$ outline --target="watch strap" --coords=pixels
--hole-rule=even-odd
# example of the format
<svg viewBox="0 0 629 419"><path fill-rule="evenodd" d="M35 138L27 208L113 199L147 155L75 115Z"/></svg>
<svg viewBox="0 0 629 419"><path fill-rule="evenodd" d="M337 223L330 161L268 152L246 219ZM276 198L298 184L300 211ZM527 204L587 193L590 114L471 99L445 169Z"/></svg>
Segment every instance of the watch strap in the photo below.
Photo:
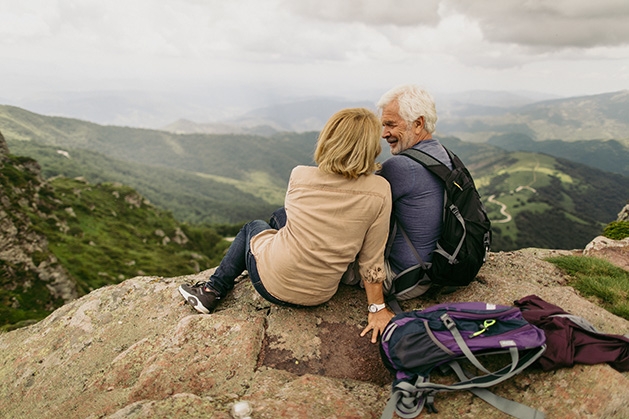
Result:
<svg viewBox="0 0 629 419"><path fill-rule="evenodd" d="M369 304L368 309L369 312L374 313L378 312L386 308L386 304L385 303L379 304L371 303L373 304ZM372 308L372 307L376 309L375 310L373 309Z"/></svg>

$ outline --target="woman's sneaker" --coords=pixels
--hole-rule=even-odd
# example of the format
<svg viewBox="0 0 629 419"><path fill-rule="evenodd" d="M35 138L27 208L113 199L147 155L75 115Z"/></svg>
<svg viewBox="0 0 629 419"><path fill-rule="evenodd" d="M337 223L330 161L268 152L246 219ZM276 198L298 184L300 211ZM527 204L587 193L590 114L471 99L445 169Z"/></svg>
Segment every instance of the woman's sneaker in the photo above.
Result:
<svg viewBox="0 0 629 419"><path fill-rule="evenodd" d="M189 304L196 310L201 313L208 314L216 307L220 298L218 292L208 286L207 287L205 282L197 282L195 285L189 285L185 284L180 286L178 289L180 293Z"/></svg>

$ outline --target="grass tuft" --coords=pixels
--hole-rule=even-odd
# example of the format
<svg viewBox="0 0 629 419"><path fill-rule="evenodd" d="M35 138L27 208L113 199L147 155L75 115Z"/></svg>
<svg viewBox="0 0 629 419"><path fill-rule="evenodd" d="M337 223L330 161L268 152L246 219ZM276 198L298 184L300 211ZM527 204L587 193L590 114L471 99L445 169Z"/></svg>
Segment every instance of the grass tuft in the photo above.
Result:
<svg viewBox="0 0 629 419"><path fill-rule="evenodd" d="M594 257L578 256L561 256L546 259L565 272L571 277L570 284L584 296L593 297L599 300L599 304L609 312L629 320L629 272L606 261Z"/></svg>

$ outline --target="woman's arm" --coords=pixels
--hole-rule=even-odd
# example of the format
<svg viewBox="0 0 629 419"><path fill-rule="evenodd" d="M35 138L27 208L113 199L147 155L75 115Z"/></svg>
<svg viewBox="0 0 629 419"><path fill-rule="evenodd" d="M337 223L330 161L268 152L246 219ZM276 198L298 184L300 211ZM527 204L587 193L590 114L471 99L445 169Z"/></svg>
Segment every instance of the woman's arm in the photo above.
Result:
<svg viewBox="0 0 629 419"><path fill-rule="evenodd" d="M377 218L368 230L358 257L359 269L366 293L367 297L367 306L371 304L384 304L384 296L382 283L386 279L386 275L384 267L384 257L386 242L389 231L389 221L391 210L391 198L389 192L389 188L387 184L382 206ZM361 334L363 336L372 330L372 337L371 342L376 343L378 338L394 314L386 308L385 308L374 313L368 312L368 324Z"/></svg>
<svg viewBox="0 0 629 419"><path fill-rule="evenodd" d="M361 335L362 337L370 331L372 331L371 343L377 343L378 336L382 333L389 322L394 315L387 307L375 313L368 312L368 324L362 332ZM365 289L367 296L367 300L368 304L383 304L384 302L382 283L370 283L364 282Z"/></svg>

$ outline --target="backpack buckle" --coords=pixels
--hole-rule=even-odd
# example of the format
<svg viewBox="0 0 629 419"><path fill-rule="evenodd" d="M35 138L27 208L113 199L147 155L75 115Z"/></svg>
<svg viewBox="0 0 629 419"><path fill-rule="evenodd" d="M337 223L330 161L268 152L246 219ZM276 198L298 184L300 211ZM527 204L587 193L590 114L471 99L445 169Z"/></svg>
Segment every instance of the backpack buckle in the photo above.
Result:
<svg viewBox="0 0 629 419"><path fill-rule="evenodd" d="M440 318L447 328L450 330L456 327L455 323L452 319L447 312L443 314Z"/></svg>

